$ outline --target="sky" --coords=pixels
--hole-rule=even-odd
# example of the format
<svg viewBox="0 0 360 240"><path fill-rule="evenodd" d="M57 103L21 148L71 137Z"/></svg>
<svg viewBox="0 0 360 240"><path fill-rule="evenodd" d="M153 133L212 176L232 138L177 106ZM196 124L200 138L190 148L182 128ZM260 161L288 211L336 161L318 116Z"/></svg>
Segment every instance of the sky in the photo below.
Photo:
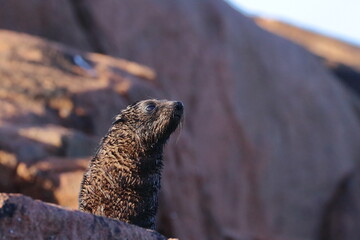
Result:
<svg viewBox="0 0 360 240"><path fill-rule="evenodd" d="M225 0L241 11L251 15L262 16L284 21L291 24L327 35L360 46L360 0L276 0Z"/></svg>

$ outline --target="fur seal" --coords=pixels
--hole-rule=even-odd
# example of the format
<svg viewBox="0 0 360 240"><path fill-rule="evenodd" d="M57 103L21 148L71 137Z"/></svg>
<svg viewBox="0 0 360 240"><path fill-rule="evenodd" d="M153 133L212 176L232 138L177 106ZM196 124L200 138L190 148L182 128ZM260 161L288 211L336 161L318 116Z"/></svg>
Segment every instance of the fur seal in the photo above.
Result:
<svg viewBox="0 0 360 240"><path fill-rule="evenodd" d="M98 149L83 177L79 198L79 209L85 212L108 217L150 229L155 229L155 217L158 206L158 195L160 188L161 171L163 164L163 147L173 131L178 127L183 115L183 104L177 101L173 101L149 99L132 104L117 115L108 132L102 140Z"/></svg>

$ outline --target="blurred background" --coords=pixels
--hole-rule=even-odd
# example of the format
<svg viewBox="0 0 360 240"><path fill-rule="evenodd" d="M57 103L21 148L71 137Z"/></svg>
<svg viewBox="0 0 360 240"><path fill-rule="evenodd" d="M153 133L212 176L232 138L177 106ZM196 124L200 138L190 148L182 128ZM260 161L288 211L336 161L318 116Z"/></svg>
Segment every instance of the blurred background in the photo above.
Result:
<svg viewBox="0 0 360 240"><path fill-rule="evenodd" d="M249 15L266 17L288 22L299 27L309 29L313 31L340 39L359 46L360 42L360 30L353 27L360 22L360 16L357 14L360 7L359 2L355 0L345 0L341 2L332 0L321 0L311 1L307 0L301 1L291 1L275 0L271 1L261 0L248 1L240 0L228 0L226 1L238 10Z"/></svg>
<svg viewBox="0 0 360 240"><path fill-rule="evenodd" d="M360 124L359 119L360 69L359 4L349 0L340 2L330 1L258 1L186 0L176 1L154 0L71 0L67 1L43 0L0 0L0 192L17 192L38 199L75 209L82 175L101 138L106 132L115 116L120 110L136 100L151 98L164 98L183 101L185 108L185 120L183 129L170 139L166 147L157 230L166 236L184 239L289 240L360 240Z"/></svg>

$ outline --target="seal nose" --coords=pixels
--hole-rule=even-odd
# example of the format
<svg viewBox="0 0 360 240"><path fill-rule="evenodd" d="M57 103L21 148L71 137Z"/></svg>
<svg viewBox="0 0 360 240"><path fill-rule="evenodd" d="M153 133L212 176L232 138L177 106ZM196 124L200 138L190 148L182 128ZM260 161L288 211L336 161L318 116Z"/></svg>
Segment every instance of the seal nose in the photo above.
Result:
<svg viewBox="0 0 360 240"><path fill-rule="evenodd" d="M183 103L179 101L176 101L175 104L175 110L178 111L182 111L183 109Z"/></svg>

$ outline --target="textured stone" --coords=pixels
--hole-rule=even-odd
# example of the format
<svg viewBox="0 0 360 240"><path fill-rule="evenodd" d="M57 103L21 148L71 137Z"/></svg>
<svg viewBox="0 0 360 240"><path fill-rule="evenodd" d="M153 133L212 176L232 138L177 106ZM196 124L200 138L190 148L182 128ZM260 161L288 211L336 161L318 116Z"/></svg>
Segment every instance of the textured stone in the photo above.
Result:
<svg viewBox="0 0 360 240"><path fill-rule="evenodd" d="M78 196L80 189L80 184L85 170L90 159L82 159L60 158L52 157L54 158L48 158L38 162L28 167L23 163L21 163L17 166L15 179L16 185L15 189L19 192L28 196L45 201L54 203L75 209L78 207Z"/></svg>
<svg viewBox="0 0 360 240"><path fill-rule="evenodd" d="M80 49L88 50L91 48L91 44L81 24L78 20L77 14L73 7L72 1L64 1L59 5L56 0L43 1L33 0L21 0L17 2L5 0L0 0L1 9L0 10L0 28L13 30L21 32L27 32L27 33L52 39L72 45L76 45Z"/></svg>
<svg viewBox="0 0 360 240"><path fill-rule="evenodd" d="M46 42L40 39L21 34L5 31L0 31L0 102L0 150L0 168L2 179L0 186L0 191L9 192L19 192L35 198L73 208L77 208L80 183L89 158L94 154L101 136L108 128L114 115L118 113L129 102L155 92L155 73L149 68L124 60L111 58L97 54L86 54L57 44ZM79 58L77 62L73 62L75 58ZM84 61L93 67L87 66Z"/></svg>
<svg viewBox="0 0 360 240"><path fill-rule="evenodd" d="M337 239L345 240L349 240L356 239L357 236L360 236L360 193L359 189L360 179L360 170L358 167L354 172L345 178L343 180L339 185L337 191L336 191L327 205L321 232L320 236L319 236L321 240L339 240Z"/></svg>
<svg viewBox="0 0 360 240"><path fill-rule="evenodd" d="M318 33L296 27L277 20L262 18L255 18L256 23L261 27L269 31L289 39L305 47L310 51L314 53L327 59L332 62L342 63L350 66L355 68L360 72L360 63L358 60L360 57L360 50L359 46L352 45L333 38L322 35Z"/></svg>
<svg viewBox="0 0 360 240"><path fill-rule="evenodd" d="M154 239L159 240L165 238L158 233L144 229L118 221L77 211L73 211L62 208L36 200L17 194L0 194L0 239L8 240L13 239L80 239L126 239L130 240L147 239L149 240Z"/></svg>
<svg viewBox="0 0 360 240"><path fill-rule="evenodd" d="M15 176L16 174L17 160L15 155L5 151L0 151L0 174L1 178L0 185L0 190L3 191L8 192L14 189L15 188L14 183Z"/></svg>
<svg viewBox="0 0 360 240"><path fill-rule="evenodd" d="M357 60L360 58L360 47L358 46L349 44L336 39L319 34L318 33L296 27L289 24L271 19L255 18L256 23L261 27L275 34L291 40L300 45L301 45L324 60L325 66L348 87L360 96L360 61Z"/></svg>

